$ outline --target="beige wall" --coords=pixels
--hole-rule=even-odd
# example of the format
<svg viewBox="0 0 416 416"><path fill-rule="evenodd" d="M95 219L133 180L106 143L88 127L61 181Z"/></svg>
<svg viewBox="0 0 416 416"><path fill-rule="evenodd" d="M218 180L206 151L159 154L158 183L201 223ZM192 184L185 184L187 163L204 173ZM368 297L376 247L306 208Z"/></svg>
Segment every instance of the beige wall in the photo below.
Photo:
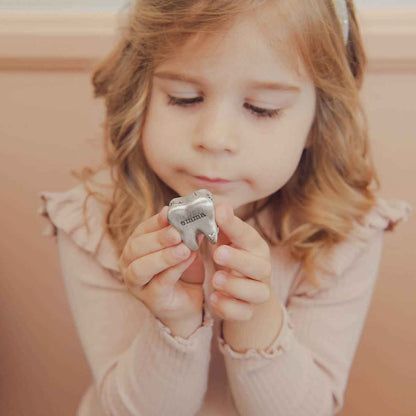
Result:
<svg viewBox="0 0 416 416"><path fill-rule="evenodd" d="M0 413L6 416L24 415L37 416L54 415L73 416L79 400L91 380L91 375L75 330L59 269L56 247L51 239L42 239L40 234L46 220L36 214L39 190L60 191L76 184L68 173L70 169L99 161L101 154L101 124L103 120L103 104L93 100L89 69L92 62L106 52L114 39L114 21L112 16L25 16L15 17L2 14L0 20L0 157L1 214L0 263L1 270ZM410 416L416 409L414 390L416 383L415 347L416 343L414 294L416 289L414 252L416 229L415 219L411 216L409 222L399 225L394 233L386 233L383 256L377 285L364 331L350 375L342 416L395 415ZM363 30L371 60L363 95L369 117L374 156L382 181L382 197L404 199L416 206L416 165L414 161L416 150L415 106L416 86L415 13L362 12Z"/></svg>

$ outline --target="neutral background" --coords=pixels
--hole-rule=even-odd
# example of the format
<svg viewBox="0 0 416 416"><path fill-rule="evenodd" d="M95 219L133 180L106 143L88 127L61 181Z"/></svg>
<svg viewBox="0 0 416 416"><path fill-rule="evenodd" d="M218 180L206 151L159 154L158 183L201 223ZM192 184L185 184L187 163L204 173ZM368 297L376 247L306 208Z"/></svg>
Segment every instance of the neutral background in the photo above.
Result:
<svg viewBox="0 0 416 416"><path fill-rule="evenodd" d="M111 11L117 11L129 2L125 0L44 0L0 0L0 10L21 10L26 11L57 12L65 12ZM384 8L416 8L416 0L355 0L354 3L359 8L371 8L375 9Z"/></svg>
<svg viewBox="0 0 416 416"><path fill-rule="evenodd" d="M62 191L76 184L69 174L70 169L96 164L102 156L101 138L104 109L102 101L93 100L90 67L108 52L115 40L116 18L111 14L17 14L0 13L0 274L0 415L5 416L74 416L79 401L92 379L76 330L61 277L56 247L52 239L40 236L47 220L37 215L39 190ZM407 223L399 224L394 232L385 234L384 249L377 283L365 327L350 374L342 416L414 416L416 407L416 359L415 255L416 217L414 212ZM370 10L359 15L370 62L362 95L369 117L372 148L382 184L381 196L388 199L405 199L416 207L415 177L416 121L416 10ZM29 2L37 7L48 2L38 0Z"/></svg>

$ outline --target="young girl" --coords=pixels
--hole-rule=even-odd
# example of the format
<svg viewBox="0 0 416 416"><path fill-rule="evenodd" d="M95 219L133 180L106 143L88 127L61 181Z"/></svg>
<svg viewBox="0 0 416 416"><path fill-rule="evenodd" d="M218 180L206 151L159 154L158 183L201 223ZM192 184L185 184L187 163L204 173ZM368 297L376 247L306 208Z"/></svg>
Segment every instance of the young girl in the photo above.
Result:
<svg viewBox="0 0 416 416"><path fill-rule="evenodd" d="M78 407L78 416L174 416L243 415L326 416L338 413L343 405L348 376L369 308L381 258L383 234L406 218L413 207L404 200L384 200L375 193L380 186L371 158L366 120L359 98L366 60L352 0L258 0L174 1L138 0L116 48L94 71L92 79L97 97L104 97L106 105L105 142L106 160L98 170L85 169L79 176L80 184L64 192L41 192L41 212L50 222L50 235L56 236L63 276L73 316L94 380ZM191 253L180 240L180 234L167 222L167 206L171 199L203 188L210 190L214 197L216 221L220 231L217 245L201 240L199 251ZM186 249L182 257L176 254L177 247Z"/></svg>

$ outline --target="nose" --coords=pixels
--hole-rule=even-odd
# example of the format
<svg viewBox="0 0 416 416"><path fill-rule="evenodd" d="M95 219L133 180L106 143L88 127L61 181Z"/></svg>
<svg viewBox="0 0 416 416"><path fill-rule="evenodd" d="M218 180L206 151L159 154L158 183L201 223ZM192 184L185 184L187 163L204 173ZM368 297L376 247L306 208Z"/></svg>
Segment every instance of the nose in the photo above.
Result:
<svg viewBox="0 0 416 416"><path fill-rule="evenodd" d="M224 152L231 153L236 153L238 149L237 129L230 111L226 110L224 105L215 107L214 105L210 106L206 105L204 112L201 116L196 135L194 137L193 143L196 150L201 151L207 151L215 153L220 153Z"/></svg>

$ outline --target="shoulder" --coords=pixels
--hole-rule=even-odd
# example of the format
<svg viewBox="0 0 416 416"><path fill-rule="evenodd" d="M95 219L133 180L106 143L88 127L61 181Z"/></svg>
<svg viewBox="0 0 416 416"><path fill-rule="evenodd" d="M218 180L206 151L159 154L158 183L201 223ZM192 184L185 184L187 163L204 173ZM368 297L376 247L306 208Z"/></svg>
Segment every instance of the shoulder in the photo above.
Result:
<svg viewBox="0 0 416 416"><path fill-rule="evenodd" d="M413 206L408 202L404 200L394 199L387 199L377 196L377 201L373 208L366 215L362 223L356 223L355 227L350 234L350 237L344 242L338 245L329 259L337 275L343 272L359 254L370 250L373 245L379 245L384 235L384 231L393 231L398 224L403 221L408 221L409 213L413 210Z"/></svg>
<svg viewBox="0 0 416 416"><path fill-rule="evenodd" d="M365 266L378 265L380 260L383 243L384 232L394 230L399 223L408 221L409 214L414 208L410 203L404 200L394 199L387 199L377 196L377 203L366 215L361 223L356 223L347 240L338 244L329 252L319 252L316 258L316 265L319 272L319 276L321 287L317 288L305 280L302 283L302 293L305 291L310 295L332 286L333 284L345 275L347 270L354 267L358 264Z"/></svg>
<svg viewBox="0 0 416 416"><path fill-rule="evenodd" d="M115 248L105 232L104 222L108 205L89 194L82 183L63 191L39 191L40 204L37 213L46 218L47 223L43 230L43 236L52 236L56 239L58 228L65 232L77 245L89 253L104 267L113 271L119 272L118 261ZM103 194L107 197L111 197L112 193L111 177L108 169L102 169L92 176L93 181L90 186L91 190Z"/></svg>

